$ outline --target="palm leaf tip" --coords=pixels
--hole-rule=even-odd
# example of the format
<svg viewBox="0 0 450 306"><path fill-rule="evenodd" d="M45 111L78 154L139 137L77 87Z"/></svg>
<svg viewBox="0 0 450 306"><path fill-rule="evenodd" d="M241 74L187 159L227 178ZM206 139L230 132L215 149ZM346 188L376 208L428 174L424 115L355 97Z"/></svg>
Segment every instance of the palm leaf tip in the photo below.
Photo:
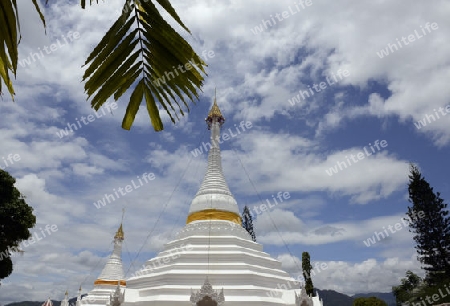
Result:
<svg viewBox="0 0 450 306"><path fill-rule="evenodd" d="M150 117L151 123L155 131L162 131L163 129L163 125L156 102L152 94L148 85L145 85L145 86L144 90L146 103L148 112Z"/></svg>
<svg viewBox="0 0 450 306"><path fill-rule="evenodd" d="M127 107L125 115L122 123L122 127L127 130L131 130L130 129L134 121L136 114L139 109L139 107L143 98L145 83L144 85L144 80L142 79L135 88L132 94L131 93L130 101Z"/></svg>

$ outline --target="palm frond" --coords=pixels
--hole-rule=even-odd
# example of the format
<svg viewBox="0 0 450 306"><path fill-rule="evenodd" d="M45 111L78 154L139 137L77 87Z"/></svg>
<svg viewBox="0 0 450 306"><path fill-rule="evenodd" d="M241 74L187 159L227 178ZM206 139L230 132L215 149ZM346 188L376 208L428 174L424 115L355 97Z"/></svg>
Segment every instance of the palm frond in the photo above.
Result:
<svg viewBox="0 0 450 306"><path fill-rule="evenodd" d="M9 72L16 76L18 57L18 36L17 38L18 31L17 26L18 20L17 15L17 11L15 11L13 1L9 0L4 1L0 1L0 46L1 44L0 51L0 93L2 90L2 84L1 79L5 83L8 90L13 100L14 100L14 91Z"/></svg>
<svg viewBox="0 0 450 306"><path fill-rule="evenodd" d="M4 82L14 102L14 97L15 93L12 81L10 75L11 72L16 78L18 59L18 45L20 41L20 24L18 15L17 2L16 0L1 0L0 3L0 94L2 94L2 85ZM44 17L36 0L31 0L42 21L45 29L46 26Z"/></svg>
<svg viewBox="0 0 450 306"><path fill-rule="evenodd" d="M177 99L181 100L189 112L189 108L186 98L194 102L199 96L198 91L204 83L202 73L206 75L204 67L207 66L187 42L164 20L152 0L126 0L121 15L108 31L86 60L87 67L83 77L84 87L93 108L97 110L112 96L116 101L137 81L136 85L130 97L122 123L122 127L127 130L131 128L138 110L144 99L151 123L155 131L163 130L163 125L160 115L160 109L165 111L174 124L179 112L183 117L184 113ZM188 31L187 27L183 24L168 0L156 0L182 27Z"/></svg>
<svg viewBox="0 0 450 306"><path fill-rule="evenodd" d="M32 0L33 5L34 4L36 11L37 11L44 26L44 30L46 28L46 24L44 16L41 11L39 6L37 2L37 0ZM48 0L46 2L47 4Z"/></svg>

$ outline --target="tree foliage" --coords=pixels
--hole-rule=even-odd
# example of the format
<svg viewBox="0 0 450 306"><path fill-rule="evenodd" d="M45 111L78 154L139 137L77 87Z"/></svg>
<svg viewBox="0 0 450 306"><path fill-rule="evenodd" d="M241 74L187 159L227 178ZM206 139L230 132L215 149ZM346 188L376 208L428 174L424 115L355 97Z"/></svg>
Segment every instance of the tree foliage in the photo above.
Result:
<svg viewBox="0 0 450 306"><path fill-rule="evenodd" d="M450 283L450 279L445 280L441 283L437 285L429 285L417 275L410 271L407 270L406 277L401 280L401 285L392 287L392 291L396 299L396 306L404 305L407 306L441 304L446 303L450 303L450 298L448 284Z"/></svg>
<svg viewBox="0 0 450 306"><path fill-rule="evenodd" d="M397 286L392 286L392 292L396 299L396 305L399 306L412 300L414 297L415 292L419 289L419 284L421 286L422 280L419 276L412 272L413 271L407 270L405 278L401 279L401 284Z"/></svg>
<svg viewBox="0 0 450 306"><path fill-rule="evenodd" d="M387 306L387 303L384 301L376 297L360 297L353 300L353 306Z"/></svg>
<svg viewBox="0 0 450 306"><path fill-rule="evenodd" d="M242 227L244 227L250 235L253 241L256 242L256 237L253 226L253 222L252 217L249 210L247 206L245 206L243 210L242 217Z"/></svg>
<svg viewBox="0 0 450 306"><path fill-rule="evenodd" d="M414 233L414 240L416 243L416 249L418 253L418 259L422 264L423 269L426 271L426 283L431 286L441 284L446 279L450 279L450 218L448 215L447 205L440 197L440 192L434 193L433 189L423 177L417 167L411 165L410 170L408 190L409 194L409 201L413 204L408 209L407 215L411 221L409 225L410 231ZM422 216L417 212L423 212Z"/></svg>
<svg viewBox="0 0 450 306"><path fill-rule="evenodd" d="M162 131L163 125L159 111L163 108L173 122L184 114L181 104L189 111L188 100L194 101L199 98L198 90L202 87L205 63L185 40L166 22L155 5L155 1L184 29L190 33L168 0L125 0L122 13L107 32L85 61L86 69L83 78L85 90L93 108L97 111L111 96L117 101L124 93L134 85L122 123L123 129L130 129L141 104L144 99L151 123L155 131ZM14 100L14 90L10 75L10 71L16 77L18 57L18 44L20 40L20 26L16 0L1 0L0 8L0 95L3 81ZM45 21L36 0L32 0L43 22L45 28ZM86 1L81 0L81 7L85 9Z"/></svg>
<svg viewBox="0 0 450 306"><path fill-rule="evenodd" d="M305 280L305 289L307 294L313 296L314 292L314 288L311 276L311 272L312 268L310 261L310 256L308 252L303 252L302 255L302 268L303 276Z"/></svg>
<svg viewBox="0 0 450 306"><path fill-rule="evenodd" d="M13 270L13 265L10 257L12 252L17 251L21 241L28 239L31 235L29 229L35 225L36 219L32 212L33 210L25 201L24 197L20 193L18 189L14 185L16 180L7 172L0 169L0 279L3 279L11 274Z"/></svg>

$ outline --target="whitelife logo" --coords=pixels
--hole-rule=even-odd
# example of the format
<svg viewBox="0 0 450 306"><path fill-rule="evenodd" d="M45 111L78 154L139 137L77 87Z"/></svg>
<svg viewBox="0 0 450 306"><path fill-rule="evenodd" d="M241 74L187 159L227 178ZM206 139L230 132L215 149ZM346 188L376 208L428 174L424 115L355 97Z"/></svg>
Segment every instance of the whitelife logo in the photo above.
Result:
<svg viewBox="0 0 450 306"><path fill-rule="evenodd" d="M396 38L397 44L393 43L393 44L388 43L386 48L381 50L378 52L376 52L378 56L380 59L386 57L392 53L399 50L400 47L400 49L404 46L406 46L415 41L425 36L429 33L431 33L431 30L437 30L439 25L435 22L431 23L427 22L424 27L420 26L423 35L419 35L421 34L416 30L414 30L414 34L411 34L406 37L404 36L403 35L401 39ZM427 31L424 30L426 29Z"/></svg>
<svg viewBox="0 0 450 306"><path fill-rule="evenodd" d="M94 111L94 115L90 113L87 117L83 116L82 115L79 121L78 118L75 118L77 124L73 123L67 123L67 127L62 130L62 129L56 133L59 137L60 138L67 136L71 133L80 129L84 126L88 125L90 123L94 122L96 118L100 118L104 115L106 115L105 111L105 107L112 115L112 110L116 110L118 108L118 104L115 102L109 103L111 102L106 102L98 111ZM81 119L81 122L85 125L81 125L80 121Z"/></svg>
<svg viewBox="0 0 450 306"><path fill-rule="evenodd" d="M53 224L53 225L46 224L45 229L40 228L40 233L36 231L32 233L31 237L27 240L20 243L18 247L11 249L12 252L23 252L24 249L33 244L41 240L55 232L58 231L57 225ZM10 251L6 250L4 252L0 252L0 261L9 257L9 252Z"/></svg>
<svg viewBox="0 0 450 306"><path fill-rule="evenodd" d="M262 214L263 212L268 211L275 207L281 203L283 203L283 199L286 200L290 199L290 193L288 192L280 192L282 191L278 192L276 198L274 197L276 196L272 195L273 205L270 199L266 199L267 205L266 204L254 205L250 211L250 213L253 219L258 215ZM279 202L275 199L277 198L278 198Z"/></svg>
<svg viewBox="0 0 450 306"><path fill-rule="evenodd" d="M422 129L420 128L425 127L432 122L431 119L432 119L434 123L436 120L441 118L435 108L434 110L434 115L432 114L431 115L427 114L420 120L414 123L417 129ZM449 112L450 114L450 104L445 107L445 113L443 107L439 107L438 111L439 111L442 116L446 116ZM435 115L436 115L436 117L434 116Z"/></svg>
<svg viewBox="0 0 450 306"><path fill-rule="evenodd" d="M437 302L441 299L449 295L450 293L450 289L447 284L444 285L445 289L445 290L448 294L444 293L440 287L438 291L439 293L440 294L436 293L432 295L428 295L420 301L418 302L414 302L410 304L409 302L401 304L403 305L401 306L426 306L437 305ZM438 305L442 306L446 306L450 305L450 303L445 303L441 304Z"/></svg>
<svg viewBox="0 0 450 306"><path fill-rule="evenodd" d="M377 232L375 231L373 236L363 241L364 244L368 247L375 244L376 242L386 238L389 237L389 233L385 226L383 226L383 231L381 232ZM389 224L388 228L391 234L393 234L399 231L403 228L401 223L397 222L394 226L390 225ZM422 210L417 213L413 212L413 219L417 219L422 218L426 215L425 214ZM408 218L402 218L401 221L406 228L412 220Z"/></svg>
<svg viewBox="0 0 450 306"><path fill-rule="evenodd" d="M239 127L235 124L234 123L235 129L237 134L233 134L233 132L230 127L228 130L229 134L225 132L222 132L220 136L213 140L213 141L217 147L217 144L222 144L223 142L235 137L240 134L247 129L253 128L252 127L252 123L248 121L247 122L241 121L239 125ZM211 142L202 142L202 145L195 149L191 151L191 154L195 157L207 152L212 148L212 146ZM220 140L223 139L223 141Z"/></svg>
<svg viewBox="0 0 450 306"><path fill-rule="evenodd" d="M201 65L196 63L193 58L191 60L183 65L181 63L178 67L172 66L173 70L171 71L166 71L162 77L154 79L152 82L152 84L158 87L162 85L166 84L167 81L169 81L177 76L179 76L177 69L182 73L184 73L190 70L195 66L197 67L201 67ZM206 61L209 58L213 58L215 55L214 51L210 50L211 51L203 50L202 54Z"/></svg>
<svg viewBox="0 0 450 306"><path fill-rule="evenodd" d="M131 180L131 184L130 185L126 185L125 188L120 187L116 190L114 187L113 190L114 195L112 194L105 194L103 198L92 204L98 209L102 207L106 206L106 202L110 203L113 202L123 196L143 186L144 185L143 180L147 183L155 179L155 177L154 173L144 173L143 175L142 173L142 181L140 176L137 176L138 182L139 180L140 185L137 185L134 180L134 179Z"/></svg>
<svg viewBox="0 0 450 306"><path fill-rule="evenodd" d="M336 72L336 76L333 72L330 76L325 77L327 82L323 81L318 84L314 83L312 86L308 85L308 90L299 90L299 94L298 94L287 101L293 106L308 98L309 98L315 94L320 92L328 87L341 81L344 77L348 77L351 73L345 69L344 70L340 69Z"/></svg>
<svg viewBox="0 0 450 306"><path fill-rule="evenodd" d="M153 261L152 265L146 265L144 264L141 269L130 275L132 276L129 277L136 277L149 274L153 272L154 269L160 268L168 264L172 260L174 260L180 257L185 252L193 250L193 246L190 244L184 245L184 243L183 242L180 246L174 249L170 249L167 254L163 257L158 258L154 260Z"/></svg>
<svg viewBox="0 0 450 306"><path fill-rule="evenodd" d="M307 7L310 7L312 4L312 0L301 0L297 3L294 3L295 7L295 9L293 9L290 5L288 8L289 10L284 11L280 13L276 13L275 16L279 22L283 21L291 16L296 14L303 10ZM255 35L259 34L263 32L269 28L274 26L278 23L277 22L273 16L274 15L270 15L270 20L262 20L262 23L250 30Z"/></svg>
<svg viewBox="0 0 450 306"><path fill-rule="evenodd" d="M2 156L3 162L4 167L0 166L0 169L4 170L5 169L8 167L13 165L15 161L16 162L17 162L21 160L21 158L19 154L14 154L14 156L11 152L6 158L6 161L4 156L3 158Z"/></svg>
<svg viewBox="0 0 450 306"><path fill-rule="evenodd" d="M36 62L36 60L40 60L45 57L45 54L49 55L50 54L63 47L69 44L69 42L73 42L75 40L80 38L80 33L78 32L74 32L70 31L66 34L67 38L63 35L60 36L63 38L64 43L61 43L59 39L57 39L56 43L54 43L49 46L44 46L42 51L40 47L39 49L38 47L39 52L37 53L30 52L28 57L23 60L19 61L20 66L24 67L28 65L31 65L32 62ZM45 53L44 55L43 51L44 49ZM68 37L69 41L67 40Z"/></svg>
<svg viewBox="0 0 450 306"><path fill-rule="evenodd" d="M373 145L377 148L377 152L375 150L371 143L369 143L370 150L373 152L371 154L367 147L363 147L363 152L359 152L355 155L351 154L350 156L351 160L346 155L345 157L346 161L342 162L338 161L334 167L331 167L324 171L330 176L331 176L338 173L340 168L341 171L352 165L357 162L364 159L364 158L376 153L382 149L380 148L384 148L388 146L388 144L386 140L376 140ZM353 163L351 161L352 159Z"/></svg>

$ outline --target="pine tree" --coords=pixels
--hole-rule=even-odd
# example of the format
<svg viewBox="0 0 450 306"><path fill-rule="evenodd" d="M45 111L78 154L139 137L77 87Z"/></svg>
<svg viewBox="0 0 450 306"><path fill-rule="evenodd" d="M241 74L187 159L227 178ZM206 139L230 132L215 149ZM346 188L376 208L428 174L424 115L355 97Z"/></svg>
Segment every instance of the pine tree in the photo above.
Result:
<svg viewBox="0 0 450 306"><path fill-rule="evenodd" d="M310 272L311 274L312 267L310 263L310 256L308 252L303 252L302 255L302 264L303 276L305 280L305 289L307 294L313 296L314 288L311 277Z"/></svg>
<svg viewBox="0 0 450 306"><path fill-rule="evenodd" d="M414 238L418 255L418 260L422 263L422 267L426 272L426 276L425 280L430 286L439 284L446 280L450 280L450 219L448 215L447 204L443 203L439 191L435 194L427 181L422 176L420 172L416 166L410 164L409 186L408 184L409 197L412 207L408 207L408 212L410 232L415 234Z"/></svg>
<svg viewBox="0 0 450 306"><path fill-rule="evenodd" d="M255 233L253 227L253 222L252 217L249 210L247 206L245 206L242 215L242 227L244 227L250 235L253 241L256 242L256 238Z"/></svg>

